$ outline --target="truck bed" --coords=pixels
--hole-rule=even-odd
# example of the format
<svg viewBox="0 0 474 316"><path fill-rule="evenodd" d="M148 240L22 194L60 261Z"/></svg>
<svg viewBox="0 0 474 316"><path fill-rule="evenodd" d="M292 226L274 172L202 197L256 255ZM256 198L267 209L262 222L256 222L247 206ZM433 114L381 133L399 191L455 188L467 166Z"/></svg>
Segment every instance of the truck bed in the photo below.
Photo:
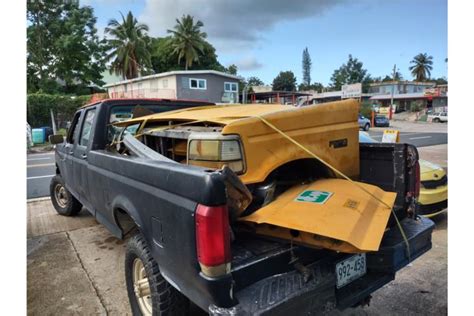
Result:
<svg viewBox="0 0 474 316"><path fill-rule="evenodd" d="M394 227L386 232L379 252L367 253L367 274L337 290L335 286L335 264L351 255L324 250L318 250L295 246L286 243L263 239L253 236L240 236L232 245L233 259L232 276L235 282L234 290L238 305L228 309L220 308L211 305L209 309L212 315L289 315L302 315L323 313L334 308L343 309L353 306L361 302L373 292L394 279L396 272L431 248L431 235L434 225L432 220L421 218L417 221L406 217L401 223L410 243L410 254L407 253L405 243L398 229Z"/></svg>

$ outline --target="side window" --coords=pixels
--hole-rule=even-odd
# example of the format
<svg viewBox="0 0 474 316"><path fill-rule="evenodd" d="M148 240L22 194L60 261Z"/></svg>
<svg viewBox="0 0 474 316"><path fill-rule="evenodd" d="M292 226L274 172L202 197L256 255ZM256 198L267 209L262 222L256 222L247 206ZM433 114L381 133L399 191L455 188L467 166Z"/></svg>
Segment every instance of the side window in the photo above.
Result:
<svg viewBox="0 0 474 316"><path fill-rule="evenodd" d="M66 139L67 143L74 144L75 138L75 133L77 129L78 124L81 113L82 112L77 112L74 117L68 132L67 137Z"/></svg>
<svg viewBox="0 0 474 316"><path fill-rule="evenodd" d="M206 90L207 88L207 80L205 79L200 79L190 78L189 81L189 85L190 89L195 89Z"/></svg>
<svg viewBox="0 0 474 316"><path fill-rule="evenodd" d="M84 118L80 136L79 143L80 145L84 146L88 146L90 139L93 124L96 110L95 109L91 109L86 112L85 118Z"/></svg>
<svg viewBox="0 0 474 316"><path fill-rule="evenodd" d="M237 83L233 82L225 82L224 84L224 88L225 92L237 92L238 88Z"/></svg>

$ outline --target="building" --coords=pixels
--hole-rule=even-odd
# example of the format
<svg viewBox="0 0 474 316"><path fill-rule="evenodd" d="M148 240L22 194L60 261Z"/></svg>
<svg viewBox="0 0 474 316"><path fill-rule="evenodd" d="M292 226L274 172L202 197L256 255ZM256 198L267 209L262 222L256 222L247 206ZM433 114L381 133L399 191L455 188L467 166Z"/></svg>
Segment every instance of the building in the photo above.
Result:
<svg viewBox="0 0 474 316"><path fill-rule="evenodd" d="M239 83L244 78L213 70L191 70L189 71L173 71L162 73L111 83L104 86L107 90L109 98L132 98L136 97L153 98L180 99L186 99L207 101L215 103L234 103L239 102Z"/></svg>
<svg viewBox="0 0 474 316"><path fill-rule="evenodd" d="M434 82L393 81L389 82L382 82L370 84L369 94L371 94L370 101L381 106L390 106L392 99L395 106L396 112L409 110L416 104L420 109L438 107L443 105L447 106L447 94L438 89Z"/></svg>
<svg viewBox="0 0 474 316"><path fill-rule="evenodd" d="M369 99L371 95L366 93L362 93L362 83L355 83L353 84L349 84L343 85L339 91L326 91L322 92L312 91L307 91L312 94L309 100L309 104L315 104L328 102L351 98L358 99L362 101Z"/></svg>
<svg viewBox="0 0 474 316"><path fill-rule="evenodd" d="M311 93L302 92L294 91L268 91L266 92L252 92L247 94L249 95L245 98L251 103L274 103L288 105L293 105L297 106L301 105L309 100Z"/></svg>
<svg viewBox="0 0 474 316"><path fill-rule="evenodd" d="M251 86L252 90L256 93L265 92L271 92L272 90L272 86L270 85L259 85L257 86Z"/></svg>

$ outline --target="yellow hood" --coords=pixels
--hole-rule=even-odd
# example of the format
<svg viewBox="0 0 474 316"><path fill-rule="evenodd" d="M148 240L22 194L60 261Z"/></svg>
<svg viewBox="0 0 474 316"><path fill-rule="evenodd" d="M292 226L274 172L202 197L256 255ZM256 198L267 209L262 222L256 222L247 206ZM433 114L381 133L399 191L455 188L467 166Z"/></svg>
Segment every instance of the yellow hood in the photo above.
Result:
<svg viewBox="0 0 474 316"><path fill-rule="evenodd" d="M153 114L117 123L114 125L123 126L129 125L147 120L148 122L157 121L165 121L169 120L185 122L188 121L203 121L226 125L240 119L263 115L268 113L281 111L284 110L297 110L298 108L276 104L247 104L245 105L234 104L230 105L214 106L197 107L161 113Z"/></svg>

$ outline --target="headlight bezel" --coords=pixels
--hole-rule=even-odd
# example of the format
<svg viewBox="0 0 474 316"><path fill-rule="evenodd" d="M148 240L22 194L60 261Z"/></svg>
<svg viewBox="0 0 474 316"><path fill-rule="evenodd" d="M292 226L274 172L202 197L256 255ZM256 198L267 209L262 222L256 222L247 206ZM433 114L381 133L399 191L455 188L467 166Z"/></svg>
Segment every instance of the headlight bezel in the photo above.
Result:
<svg viewBox="0 0 474 316"><path fill-rule="evenodd" d="M207 133L196 132L190 134L187 141L187 155L186 159L188 164L192 161L203 163L209 162L211 164L218 164L220 163L229 165L229 167L233 164L241 162L242 166L242 170L238 171L233 170L237 174L242 174L246 172L246 163L245 154L242 142L239 135L223 135L215 132ZM203 157L198 155L194 156L192 152L194 150L193 146L193 142L216 142L217 154L214 158L210 156L205 156ZM235 159L222 159L222 147L225 142L235 142L239 151L240 157Z"/></svg>

